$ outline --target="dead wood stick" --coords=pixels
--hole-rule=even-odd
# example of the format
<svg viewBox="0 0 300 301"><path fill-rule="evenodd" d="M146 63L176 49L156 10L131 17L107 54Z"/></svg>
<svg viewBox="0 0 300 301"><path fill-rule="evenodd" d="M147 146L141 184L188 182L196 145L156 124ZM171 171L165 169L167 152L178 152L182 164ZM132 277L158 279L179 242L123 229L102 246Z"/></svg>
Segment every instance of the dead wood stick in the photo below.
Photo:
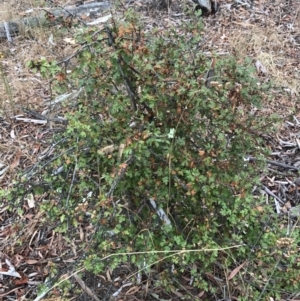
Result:
<svg viewBox="0 0 300 301"><path fill-rule="evenodd" d="M277 196L265 186L263 186L264 191L268 194L273 197L277 200L283 205L284 205L284 202Z"/></svg>
<svg viewBox="0 0 300 301"><path fill-rule="evenodd" d="M92 3L84 5L77 7L69 7L62 9L47 9L49 10L43 9L39 9L45 11L50 14L54 15L55 17L72 15L74 17L78 17L91 12L101 12L105 10L110 8L111 6L109 2L98 2L96 3ZM50 23L46 16L44 12L36 17L30 17L19 20L13 21L8 21L6 27L5 27L4 23L0 23L0 39L6 39L7 35L6 30L7 25L9 28L10 35L14 36L19 33L21 27L35 27ZM51 25L57 24L57 21L52 21Z"/></svg>
<svg viewBox="0 0 300 301"><path fill-rule="evenodd" d="M265 161L269 164L280 167L292 170L298 171L300 169L294 166L290 165L289 165L275 161L266 159L268 160ZM249 161L254 161L257 159L254 157L248 157Z"/></svg>
<svg viewBox="0 0 300 301"><path fill-rule="evenodd" d="M270 160L266 160L267 163L273 165L280 167L283 167L284 168L298 171L299 169L297 167L289 165L282 163L281 163L274 161Z"/></svg>
<svg viewBox="0 0 300 301"><path fill-rule="evenodd" d="M85 292L92 298L97 301L101 301L92 291L85 283L77 274L74 274L73 276L78 283Z"/></svg>

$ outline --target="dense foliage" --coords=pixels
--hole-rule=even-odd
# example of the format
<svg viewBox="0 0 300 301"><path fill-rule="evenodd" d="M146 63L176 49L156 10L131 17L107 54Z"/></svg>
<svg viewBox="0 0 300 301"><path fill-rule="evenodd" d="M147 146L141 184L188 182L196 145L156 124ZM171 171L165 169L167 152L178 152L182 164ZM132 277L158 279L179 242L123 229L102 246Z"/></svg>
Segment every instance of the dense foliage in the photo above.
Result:
<svg viewBox="0 0 300 301"><path fill-rule="evenodd" d="M258 178L264 167L262 158L266 151L260 134L271 128L269 119L256 115L257 109L267 98L268 86L257 82L251 60L237 61L233 58L207 58L201 51L201 24L198 18L192 16L189 23L184 23L179 29L173 28L164 31L154 30L148 32L133 12L127 11L123 21L114 20L102 30L87 30L79 34L76 40L83 45L77 57L79 63L67 81L77 88L84 87L85 95L80 98L68 116L69 122L66 131L57 137L56 156L41 169L42 184L29 188L36 194L47 193L42 206L53 222L59 220L56 230L72 235L72 228L80 224L92 224L95 229L93 240L89 245L83 245L86 251L85 267L98 274L107 267L114 268L123 262L132 263L141 273L150 277L151 267L163 271L155 282L167 290L177 289L180 275L194 275L193 286L210 294L222 292L216 282L212 281L212 273L222 279L243 262L245 267L236 281L221 284L227 286L226 294L230 295L234 291L243 300L255 300L265 294L275 296L280 287L274 286L276 281L292 290L296 284L292 281L283 280L282 271L295 273L288 268L293 261L290 256L283 264L280 247L269 254L278 239L284 235L274 221L273 230L264 228L272 214L272 209L262 205L262 201L255 193L254 186L259 185ZM206 78L212 59L216 62L213 78L208 82ZM252 275L253 269L259 265L264 271L263 280ZM256 157L257 161L246 160L250 155ZM279 262L283 265L281 270L276 268ZM268 276L273 278L271 285Z"/></svg>

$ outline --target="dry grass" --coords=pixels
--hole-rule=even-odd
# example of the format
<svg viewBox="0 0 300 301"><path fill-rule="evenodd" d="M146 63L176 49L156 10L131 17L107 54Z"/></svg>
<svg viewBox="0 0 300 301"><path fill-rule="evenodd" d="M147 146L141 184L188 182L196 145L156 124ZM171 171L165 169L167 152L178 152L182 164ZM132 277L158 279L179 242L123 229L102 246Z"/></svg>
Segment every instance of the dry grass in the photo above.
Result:
<svg viewBox="0 0 300 301"><path fill-rule="evenodd" d="M254 61L260 61L267 71L267 75L274 83L283 88L290 90L292 94L298 95L300 91L299 80L300 76L299 65L299 46L295 41L300 28L300 7L294 4L295 7L286 7L285 0L269 1L265 0L256 1L256 11L251 11L241 8L237 10L227 7L233 1L229 0L220 1L221 10L218 15L205 20L206 27L205 44L206 50L212 53L226 52L235 55L239 58L252 57ZM16 114L20 105L40 107L45 99L50 96L47 83L38 76L32 74L25 65L29 60L38 59L43 56L50 60L59 60L73 52L72 47L63 41L63 36L54 28L24 28L20 36L14 39L14 45L9 45L2 41L2 48L5 58L2 62L3 68L10 86L12 97L8 97L6 89L2 81L0 85L1 107L7 111ZM29 9L43 5L44 1L22 1L13 0L1 2L0 7L0 22L17 19L37 13L27 13ZM176 26L171 12L170 16L165 16L161 22ZM60 5L71 5L73 1L55 1ZM49 41L50 36L53 36L53 40L56 45L52 45ZM65 37L72 37L72 30L65 35Z"/></svg>
<svg viewBox="0 0 300 301"><path fill-rule="evenodd" d="M18 115L24 115L23 107L32 109L38 112L42 112L45 108L45 101L55 98L50 88L50 82L42 78L40 74L33 74L25 64L31 60L38 60L43 57L50 61L55 60L60 60L73 52L73 47L64 41L64 37L68 37L72 36L72 29L64 35L55 28L47 27L27 27L21 29L19 35L13 38L13 44L1 40L1 51L4 57L1 61L2 73L0 79L0 117L4 118L6 123L0 130L0 144L7 147L0 150L0 157L1 163L10 168L4 174L0 176L0 184L4 187L9 186L13 179L16 172L28 167L36 162L37 158L36 153L38 148L41 151L39 139L47 131L47 127L23 122L16 122L12 117ZM0 22L16 20L26 17L30 17L37 16L45 5L45 1L33 1L11 0L0 3ZM64 5L66 1L57 1L57 5ZM54 44L49 42L50 37ZM17 160L19 164L14 164ZM67 2L71 5L72 1Z"/></svg>
<svg viewBox="0 0 300 301"><path fill-rule="evenodd" d="M291 44L293 33L281 32L275 27L270 24L270 26L265 28L254 26L256 27L251 27L247 30L241 31L234 35L230 41L231 48L235 50L240 57L245 56L245 51L249 54L251 54L253 58L259 60L266 69L270 77L276 85L288 88L294 93L299 93L300 87L297 82L299 79L299 72L295 71L295 66L297 66L297 57L296 55L297 49Z"/></svg>
<svg viewBox="0 0 300 301"><path fill-rule="evenodd" d="M240 8L239 13L231 11L225 6L232 1L225 0L220 2L224 9L221 13L222 17L217 19L217 26L214 27L211 20L207 22L208 33L213 39L213 50L225 50L241 59L247 56L252 58L254 62L259 61L265 68L267 72L266 76L273 81L276 85L290 91L293 96L299 95L300 89L299 81L300 73L299 67L300 49L300 45L295 42L300 29L300 7L295 2L293 6L287 6L285 1L281 0L273 1L255 1L256 10L251 11Z"/></svg>
<svg viewBox="0 0 300 301"><path fill-rule="evenodd" d="M63 41L63 36L55 28L39 27L25 28L21 28L21 34L13 39L13 43L11 46L6 42L2 42L2 50L4 57L2 64L8 82L9 82L12 95L11 100L7 96L7 92L1 81L0 87L0 96L1 100L0 105L4 110L10 114L14 114L19 113L20 106L26 106L39 108L43 105L43 101L49 97L49 84L38 75L34 75L26 66L26 63L31 60L36 60L44 57L49 60L59 60L72 52L72 48ZM41 8L45 6L43 1L18 1L12 0L0 4L0 22L15 20L25 17L31 17L36 16L41 13ZM62 6L65 1L56 2ZM55 45L49 42L51 36ZM7 7L13 7L13 10L8 10ZM72 33L67 33L68 36ZM37 5L40 3L42 6Z"/></svg>

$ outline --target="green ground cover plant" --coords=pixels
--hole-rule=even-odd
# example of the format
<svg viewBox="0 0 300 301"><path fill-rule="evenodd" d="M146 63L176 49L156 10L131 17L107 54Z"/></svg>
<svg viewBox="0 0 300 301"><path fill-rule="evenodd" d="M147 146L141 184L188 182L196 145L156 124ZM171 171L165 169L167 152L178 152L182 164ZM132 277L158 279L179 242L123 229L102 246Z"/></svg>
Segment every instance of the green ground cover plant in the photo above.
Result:
<svg viewBox="0 0 300 301"><path fill-rule="evenodd" d="M124 262L132 264L137 273L131 277L137 281L139 273L150 280L153 270L162 271L154 283L168 291L180 289L181 275L193 276L192 286L206 293L209 299L216 295L226 297L234 295L241 300L251 300L280 295L281 289L293 291L297 288L296 258L292 251L297 245L297 233L293 232L288 244L278 245L286 230L279 227L272 206L267 206L254 188L259 186L259 176L264 168L264 157L267 152L262 134L272 130L272 119L256 114L254 108L259 108L268 98L269 84L258 82L251 60L237 61L233 57L223 58L215 56L214 76L207 85L206 76L212 62L201 51L201 23L196 15L178 28L148 31L136 14L128 10L120 22L116 18L102 30L88 29L79 33L76 40L84 46L77 56L78 66L66 80L66 84L78 89L84 88L85 93L68 115L68 125L65 132L58 135L56 153L50 162L42 162L16 184L18 199L12 190L12 207L28 194L46 195L40 209L45 210L49 219L46 223L53 223L55 230L64 233L71 241L73 230L80 224L92 224L95 230L92 241L81 245L85 255L83 260L86 268L96 274L117 267ZM213 281L210 275L226 280L222 285ZM240 271L229 280L231 272L242 264ZM246 158L251 155L258 160L252 162ZM31 182L38 177L40 182ZM258 266L264 272L257 272ZM184 298L193 298L186 294Z"/></svg>

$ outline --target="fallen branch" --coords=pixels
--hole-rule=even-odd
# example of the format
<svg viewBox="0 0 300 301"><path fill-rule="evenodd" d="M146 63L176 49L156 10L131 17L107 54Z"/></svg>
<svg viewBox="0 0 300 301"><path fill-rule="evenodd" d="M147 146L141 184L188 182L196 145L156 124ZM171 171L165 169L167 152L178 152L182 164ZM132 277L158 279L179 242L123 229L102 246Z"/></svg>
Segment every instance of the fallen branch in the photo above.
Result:
<svg viewBox="0 0 300 301"><path fill-rule="evenodd" d="M87 294L88 295L93 299L97 301L101 301L100 300L84 282L77 274L74 274L73 276L78 283L81 287Z"/></svg>
<svg viewBox="0 0 300 301"><path fill-rule="evenodd" d="M266 160L266 163L276 166L281 167L287 169L298 171L300 169L294 166L290 165L289 165L275 161L271 160ZM254 161L257 159L254 157L250 157L250 155L247 159L250 161Z"/></svg>
<svg viewBox="0 0 300 301"><path fill-rule="evenodd" d="M91 3L83 5L76 7L72 7L50 10L42 9L47 13L42 13L36 17L31 17L16 21L12 21L0 23L0 39L6 39L10 36L15 36L19 34L20 28L28 26L33 27L42 26L47 24L56 25L58 22L54 20L50 22L46 15L52 15L57 18L61 16L66 17L68 16L79 17L85 14L102 12L110 7L110 2L98 2L96 3Z"/></svg>

